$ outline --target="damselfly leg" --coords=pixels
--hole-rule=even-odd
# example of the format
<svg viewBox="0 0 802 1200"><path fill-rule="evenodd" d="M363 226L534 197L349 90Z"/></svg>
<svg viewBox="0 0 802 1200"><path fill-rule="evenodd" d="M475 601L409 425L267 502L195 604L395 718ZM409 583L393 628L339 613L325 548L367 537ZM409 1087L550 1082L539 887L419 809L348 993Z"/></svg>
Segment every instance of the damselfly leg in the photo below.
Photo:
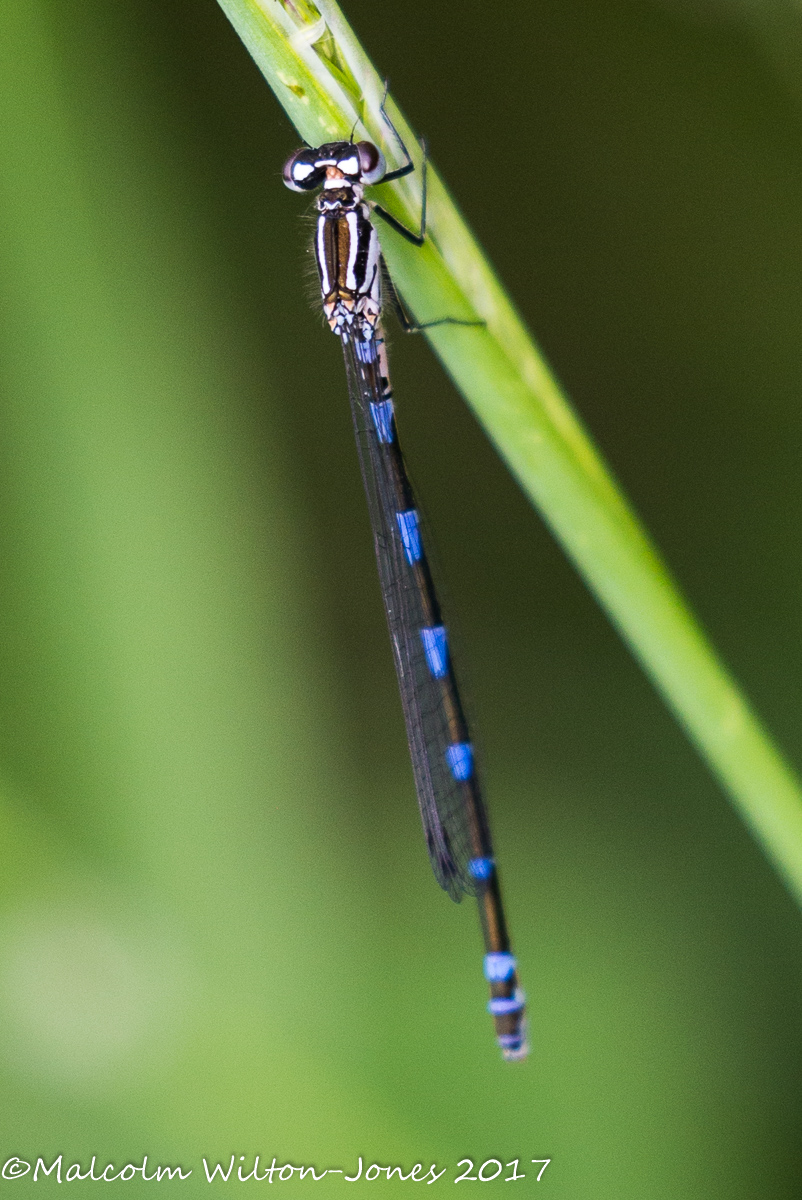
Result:
<svg viewBox="0 0 802 1200"><path fill-rule="evenodd" d="M386 183L400 178L410 173L415 169L413 160L400 134L386 109L386 103L389 86L389 79L385 79L382 99L380 105L380 112L385 122L393 134L406 161L401 167L385 173L380 182Z"/></svg>

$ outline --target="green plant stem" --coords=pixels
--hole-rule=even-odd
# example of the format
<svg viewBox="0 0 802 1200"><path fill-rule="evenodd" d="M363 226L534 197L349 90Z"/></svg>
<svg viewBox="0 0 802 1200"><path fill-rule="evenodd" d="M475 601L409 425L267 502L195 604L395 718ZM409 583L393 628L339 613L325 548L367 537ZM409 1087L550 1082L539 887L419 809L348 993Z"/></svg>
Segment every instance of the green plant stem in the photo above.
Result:
<svg viewBox="0 0 802 1200"><path fill-rule="evenodd" d="M562 393L431 165L428 177L428 239L422 250L411 247L391 230L381 227L382 247L394 280L419 322L444 314L484 320L484 328L437 326L426 333L440 358L527 494L531 497L620 631L738 807L745 820L798 899L802 902L802 790L713 650L649 540ZM399 150L379 110L383 83L332 0L219 0L303 139L313 145L350 136L352 129L383 146L390 164L399 162ZM374 192L384 206L407 225L416 228L420 207L420 171ZM387 110L408 146L415 148L415 136L390 99Z"/></svg>

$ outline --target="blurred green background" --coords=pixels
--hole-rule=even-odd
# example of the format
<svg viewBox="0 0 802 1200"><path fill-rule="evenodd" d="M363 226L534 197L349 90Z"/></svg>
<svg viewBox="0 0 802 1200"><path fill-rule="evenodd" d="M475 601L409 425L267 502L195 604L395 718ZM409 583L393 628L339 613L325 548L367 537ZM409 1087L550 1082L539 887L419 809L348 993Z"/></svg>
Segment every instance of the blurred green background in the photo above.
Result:
<svg viewBox="0 0 802 1200"><path fill-rule="evenodd" d="M454 1168L459 1159L553 1159L539 1185L533 1167L517 1192L577 1200L799 1196L802 921L790 898L419 340L395 336L391 352L402 434L434 536L476 725L522 975L530 998L532 1058L517 1068L499 1061L485 1004L476 913L439 895L425 858L350 425L339 348L309 303L305 202L280 186L295 134L213 0L5 0L0 13L0 889L0 1157L184 1164L194 1175L159 1188L184 1197L247 1185L205 1183L201 1156L327 1165L434 1162ZM793 762L802 712L802 496L802 16L794 4L687 0L561 0L560 4L347 0L345 11L414 125L428 134L434 159L715 642ZM354 1187L329 1179L281 1187L335 1197ZM0 1187L21 1196L59 1187L27 1177Z"/></svg>

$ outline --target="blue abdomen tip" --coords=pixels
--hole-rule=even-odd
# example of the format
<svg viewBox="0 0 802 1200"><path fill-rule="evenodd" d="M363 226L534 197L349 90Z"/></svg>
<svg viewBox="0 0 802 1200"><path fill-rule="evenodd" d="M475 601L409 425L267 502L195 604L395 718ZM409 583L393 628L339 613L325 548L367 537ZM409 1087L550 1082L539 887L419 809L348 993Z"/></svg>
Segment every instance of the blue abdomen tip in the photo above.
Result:
<svg viewBox="0 0 802 1200"><path fill-rule="evenodd" d="M495 1016L506 1015L521 1011L525 1005L525 996L522 990L517 989L512 997L492 997L488 1003L488 1011Z"/></svg>

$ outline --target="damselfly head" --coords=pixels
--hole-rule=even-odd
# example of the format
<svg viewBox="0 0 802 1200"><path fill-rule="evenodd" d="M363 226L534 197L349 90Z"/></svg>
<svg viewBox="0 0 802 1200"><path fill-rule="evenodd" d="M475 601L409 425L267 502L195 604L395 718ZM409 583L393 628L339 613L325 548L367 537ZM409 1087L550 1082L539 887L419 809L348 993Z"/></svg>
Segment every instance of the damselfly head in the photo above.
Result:
<svg viewBox="0 0 802 1200"><path fill-rule="evenodd" d="M287 161L283 170L283 179L286 187L298 192L308 192L322 188L329 180L337 185L360 184L368 185L379 182L387 171L383 153L373 144L366 141L355 142L342 142L326 144L317 148L305 147L295 152Z"/></svg>

